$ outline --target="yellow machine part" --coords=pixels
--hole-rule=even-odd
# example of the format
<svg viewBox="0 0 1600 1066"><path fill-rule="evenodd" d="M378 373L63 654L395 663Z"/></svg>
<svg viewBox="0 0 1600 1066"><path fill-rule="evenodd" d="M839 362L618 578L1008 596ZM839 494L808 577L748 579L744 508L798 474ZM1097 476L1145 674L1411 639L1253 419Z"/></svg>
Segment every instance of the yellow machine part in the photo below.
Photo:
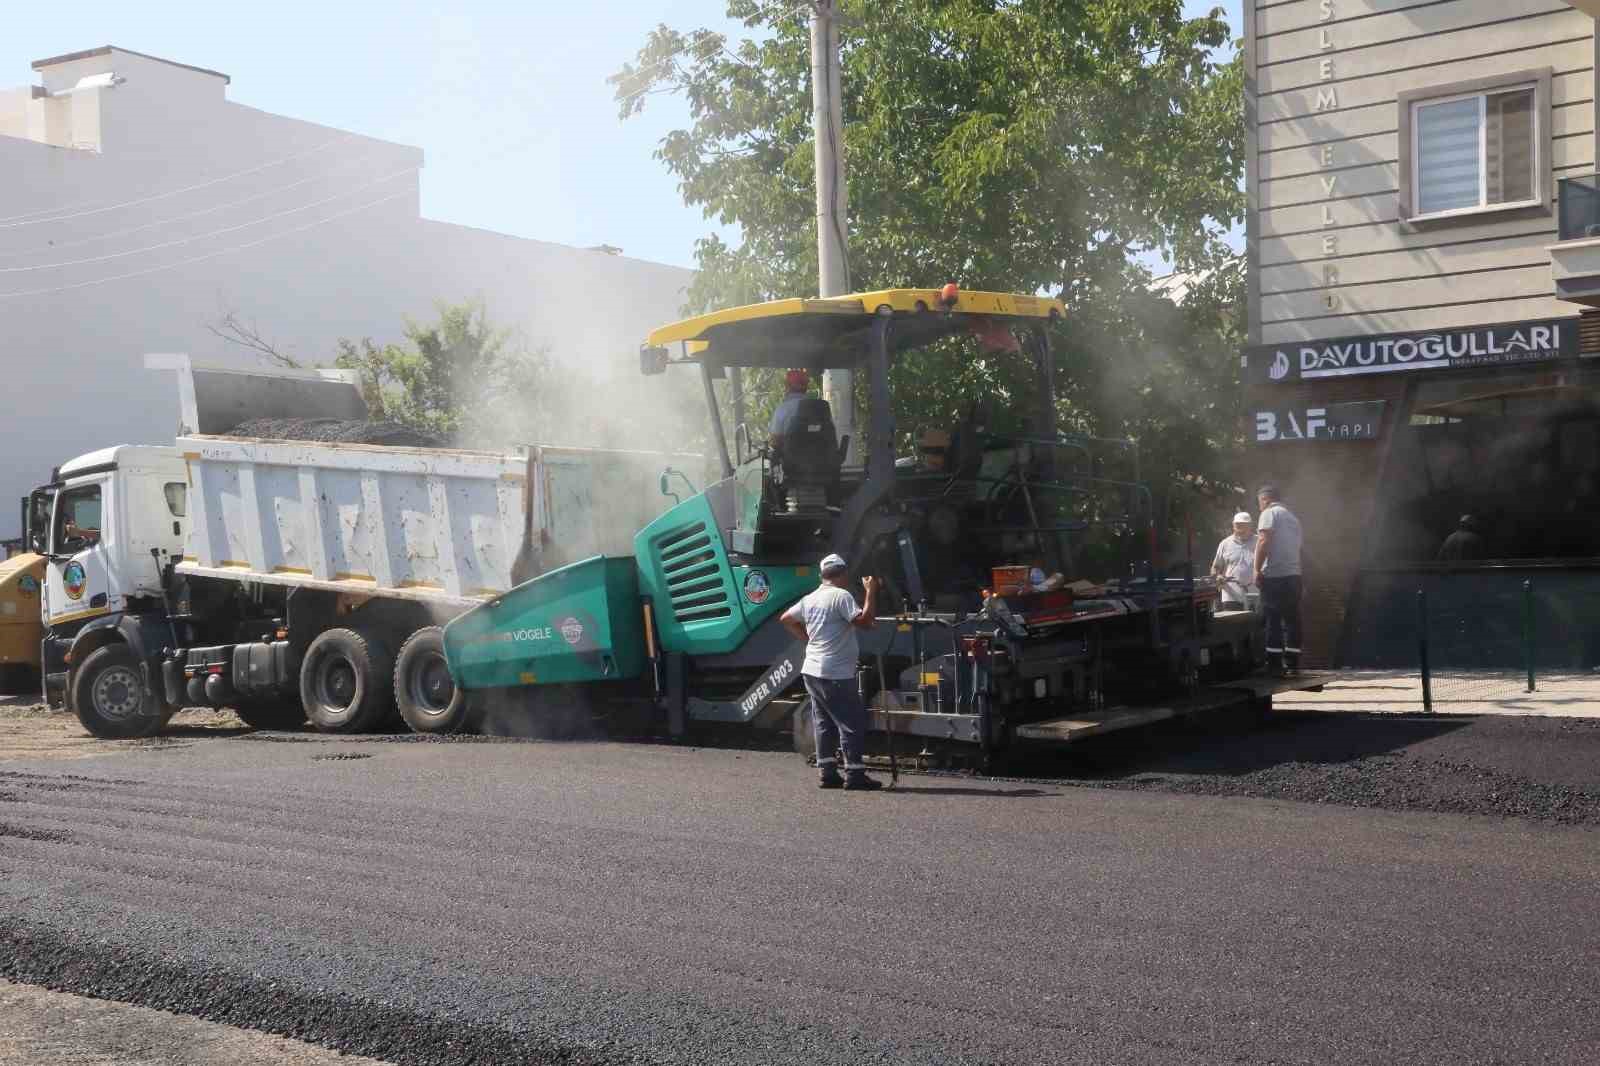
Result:
<svg viewBox="0 0 1600 1066"><path fill-rule="evenodd" d="M705 348L697 343L707 331L717 326L754 320L820 316L844 316L869 317L882 306L904 314L934 310L950 314L1019 319L1041 319L1065 315L1065 306L1059 300L1034 295L961 290L953 303L944 304L940 289L893 289L822 299L791 298L725 309L662 326L649 333L646 345L660 346L685 341L692 356Z"/></svg>
<svg viewBox="0 0 1600 1066"><path fill-rule="evenodd" d="M40 664L42 631L41 614L41 591L47 559L40 555L24 553L0 561L0 666L24 665L37 668Z"/></svg>

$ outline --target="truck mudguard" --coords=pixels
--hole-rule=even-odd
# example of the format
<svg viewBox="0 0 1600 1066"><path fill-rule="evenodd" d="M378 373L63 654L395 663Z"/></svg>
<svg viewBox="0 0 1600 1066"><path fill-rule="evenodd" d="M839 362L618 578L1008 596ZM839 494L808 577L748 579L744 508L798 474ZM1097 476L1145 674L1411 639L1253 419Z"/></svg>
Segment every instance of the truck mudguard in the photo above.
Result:
<svg viewBox="0 0 1600 1066"><path fill-rule="evenodd" d="M75 665L87 658L87 650L120 640L128 645L139 659L145 675L144 682L159 693L164 693L157 659L162 649L172 643L172 635L167 621L161 614L113 614L94 619L82 627L72 641L72 660Z"/></svg>

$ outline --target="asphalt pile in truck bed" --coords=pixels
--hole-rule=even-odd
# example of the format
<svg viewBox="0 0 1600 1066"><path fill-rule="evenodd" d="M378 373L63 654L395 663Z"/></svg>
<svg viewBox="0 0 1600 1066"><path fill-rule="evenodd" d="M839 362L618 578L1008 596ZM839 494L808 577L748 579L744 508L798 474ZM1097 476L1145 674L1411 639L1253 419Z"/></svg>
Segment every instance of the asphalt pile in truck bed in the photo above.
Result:
<svg viewBox="0 0 1600 1066"><path fill-rule="evenodd" d="M329 418L301 418L286 417L250 419L237 425L225 436L332 443L351 443L406 447L439 448L449 447L449 443L437 434L391 421L345 420Z"/></svg>

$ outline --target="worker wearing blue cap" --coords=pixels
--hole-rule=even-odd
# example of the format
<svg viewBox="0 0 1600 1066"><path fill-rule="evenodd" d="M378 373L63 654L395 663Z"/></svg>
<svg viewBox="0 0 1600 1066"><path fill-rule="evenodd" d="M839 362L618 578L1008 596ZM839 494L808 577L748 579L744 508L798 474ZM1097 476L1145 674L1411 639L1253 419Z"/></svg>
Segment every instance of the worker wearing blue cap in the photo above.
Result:
<svg viewBox="0 0 1600 1066"><path fill-rule="evenodd" d="M876 618L876 579L863 577L864 603L859 608L847 587L848 567L841 555L829 554L820 563L821 582L818 588L789 608L780 618L785 628L808 644L801 674L812 708L821 789L874 790L882 787L880 782L867 776L863 759L867 715L855 678L860 655L855 629L871 628ZM835 753L842 748L845 759L845 774L840 776Z"/></svg>

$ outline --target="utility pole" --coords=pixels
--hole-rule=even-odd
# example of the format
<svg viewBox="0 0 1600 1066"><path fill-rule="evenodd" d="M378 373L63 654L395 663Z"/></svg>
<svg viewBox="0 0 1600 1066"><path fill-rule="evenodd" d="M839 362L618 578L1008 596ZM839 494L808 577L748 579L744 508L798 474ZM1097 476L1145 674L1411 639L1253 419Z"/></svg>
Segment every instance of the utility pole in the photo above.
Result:
<svg viewBox="0 0 1600 1066"><path fill-rule="evenodd" d="M815 153L819 295L823 298L847 294L850 284L846 246L846 197L836 0L812 0L811 35L811 67ZM831 405L837 431L850 437L848 462L853 463L860 450L855 425L852 373L847 370L829 370L824 372L823 393Z"/></svg>

